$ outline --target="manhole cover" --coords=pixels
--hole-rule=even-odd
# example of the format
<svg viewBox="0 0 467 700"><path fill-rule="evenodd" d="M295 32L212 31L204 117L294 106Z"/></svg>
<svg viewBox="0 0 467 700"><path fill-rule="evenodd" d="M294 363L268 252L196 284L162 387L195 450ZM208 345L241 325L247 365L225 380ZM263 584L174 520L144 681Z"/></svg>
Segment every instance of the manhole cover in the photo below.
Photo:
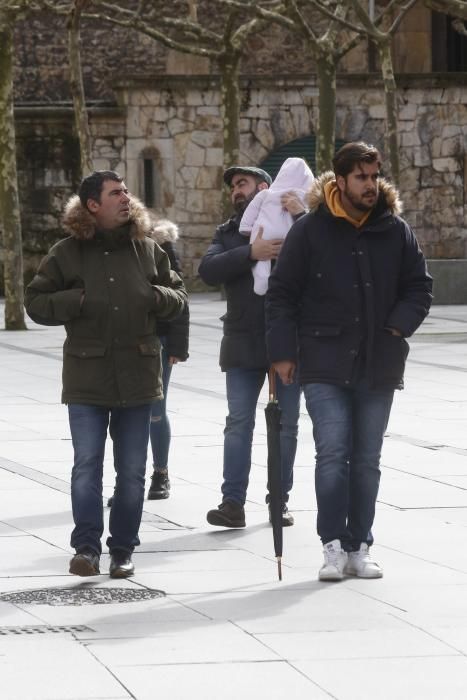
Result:
<svg viewBox="0 0 467 700"><path fill-rule="evenodd" d="M58 606L109 604L121 603L138 602L154 599L165 596L164 592L159 590L116 588L56 588L52 589L41 589L15 592L0 595L0 601L18 604L32 604Z"/></svg>

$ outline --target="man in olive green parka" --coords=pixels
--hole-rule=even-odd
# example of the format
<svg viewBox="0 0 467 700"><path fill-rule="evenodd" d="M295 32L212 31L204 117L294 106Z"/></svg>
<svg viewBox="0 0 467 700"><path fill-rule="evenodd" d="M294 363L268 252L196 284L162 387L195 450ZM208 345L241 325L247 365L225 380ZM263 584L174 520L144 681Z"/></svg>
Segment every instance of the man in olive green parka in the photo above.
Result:
<svg viewBox="0 0 467 700"><path fill-rule="evenodd" d="M166 253L149 237L150 221L148 213L141 203L130 195L121 177L113 171L96 171L82 181L78 195L71 198L66 206L63 225L69 236L55 244L41 263L36 275L26 290L26 309L30 317L39 324L65 326L62 403L68 404L69 419L74 451L74 462L71 481L72 508L75 527L71 536L71 546L77 551L70 562L70 573L82 576L98 574L103 527L102 475L107 428L112 438L115 468L117 475L114 502L110 513L108 545L111 557L110 576L117 579L131 576L135 571L131 556L135 546L140 545L138 536L144 497L144 481L152 401L162 398L160 344L157 334L158 321L174 319L184 310L187 294L180 278L172 271Z"/></svg>

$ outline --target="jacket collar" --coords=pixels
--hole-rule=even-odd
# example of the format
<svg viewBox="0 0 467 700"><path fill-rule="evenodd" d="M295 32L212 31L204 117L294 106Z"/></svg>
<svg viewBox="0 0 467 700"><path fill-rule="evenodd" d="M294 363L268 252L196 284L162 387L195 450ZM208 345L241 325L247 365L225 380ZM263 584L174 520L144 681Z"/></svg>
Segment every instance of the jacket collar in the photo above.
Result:
<svg viewBox="0 0 467 700"><path fill-rule="evenodd" d="M379 179L379 196L370 218L373 219L375 215L380 215L386 211L394 215L401 215L403 207L398 191L390 182L383 178ZM320 206L326 205L325 194L324 189L326 184L335 180L335 174L329 170L314 180L307 197L310 212L316 212Z"/></svg>

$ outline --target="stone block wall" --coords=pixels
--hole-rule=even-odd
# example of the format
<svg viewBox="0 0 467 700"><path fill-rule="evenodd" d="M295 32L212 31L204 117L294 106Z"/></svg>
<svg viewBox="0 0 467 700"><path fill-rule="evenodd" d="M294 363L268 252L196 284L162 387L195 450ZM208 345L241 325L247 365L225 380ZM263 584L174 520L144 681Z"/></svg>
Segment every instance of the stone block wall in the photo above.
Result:
<svg viewBox="0 0 467 700"><path fill-rule="evenodd" d="M149 84L145 81L117 86L120 104L127 103L127 180L131 190L138 192L138 159L145 148L151 147L158 153L162 184L161 213L175 220L182 230L181 248L186 275L192 286L197 284L196 275L199 260L210 241L221 214L222 162L222 124L218 82L208 76L195 78L162 78ZM401 193L405 206L405 216L414 229L427 256L434 258L467 258L467 201L465 172L467 148L467 81L457 78L457 84L453 84L453 78L406 76L399 80L399 122L401 157ZM284 77L250 76L243 80L241 126L241 163L258 164L275 149L295 139L315 133L318 115L318 91L315 82L307 77ZM381 84L374 76L343 76L338 80L336 137L344 141L364 139L377 145L384 153L385 117L384 97Z"/></svg>

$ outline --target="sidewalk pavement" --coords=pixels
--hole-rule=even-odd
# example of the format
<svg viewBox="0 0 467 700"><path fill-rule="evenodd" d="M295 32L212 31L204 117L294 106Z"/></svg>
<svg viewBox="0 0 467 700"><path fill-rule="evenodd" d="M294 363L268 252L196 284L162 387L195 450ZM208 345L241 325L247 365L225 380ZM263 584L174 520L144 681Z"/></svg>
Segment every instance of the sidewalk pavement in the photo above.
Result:
<svg viewBox="0 0 467 700"><path fill-rule="evenodd" d="M101 559L102 576L82 580L68 574L72 522L69 493L72 452L66 409L60 402L62 328L44 328L29 322L30 332L0 332L0 696L3 700L192 699L220 697L224 700L367 700L451 700L467 697L467 307L437 306L411 343L405 391L397 393L382 457L383 471L376 519L374 555L384 568L384 579L368 581L349 578L338 584L319 583L316 575L323 559L315 529L312 426L302 406L294 488L289 503L297 524L284 530L283 581L279 583L265 504L266 444L263 404L259 407L245 529L232 531L209 527L204 514L220 502L223 430L226 408L223 377L217 362L224 304L215 293L192 296L191 358L174 369L168 398L173 434L170 468L172 491L169 500L145 502L140 547L135 554L136 576L120 582L108 579L108 555ZM105 498L114 490L110 444L105 465Z"/></svg>

